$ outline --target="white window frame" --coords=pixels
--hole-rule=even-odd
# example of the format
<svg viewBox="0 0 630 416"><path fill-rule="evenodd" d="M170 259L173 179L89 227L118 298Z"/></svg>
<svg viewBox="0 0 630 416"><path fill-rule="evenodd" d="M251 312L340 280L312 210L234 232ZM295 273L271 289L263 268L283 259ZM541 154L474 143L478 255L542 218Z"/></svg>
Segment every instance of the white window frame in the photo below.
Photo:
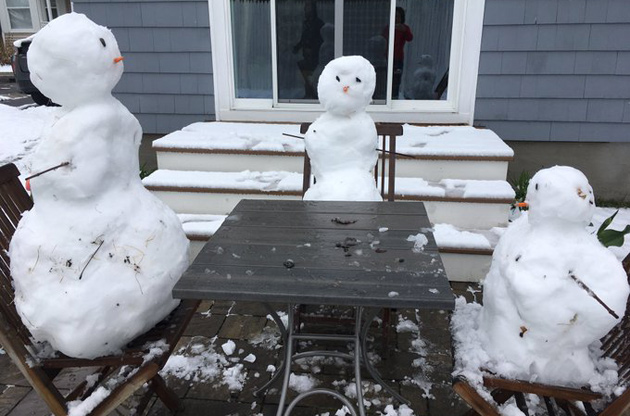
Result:
<svg viewBox="0 0 630 416"><path fill-rule="evenodd" d="M390 100L390 105L372 105L368 107L368 112L376 122L396 122L446 124L465 124L472 125L474 118L474 110L485 0L454 0L453 27L449 72L448 95L447 100ZM235 92L232 52L230 0L209 0L211 38L216 119L223 121L303 122L312 121L322 113L322 106L315 104L278 103L275 85L273 99L243 99L235 98ZM272 12L271 21L271 36L275 40L275 16ZM391 67L388 73L388 97L391 93ZM272 73L277 74L276 62L272 58ZM275 9L275 0L270 0L271 10ZM275 42L271 42L272 52L275 56ZM389 55L393 54L392 47ZM277 82L274 76L273 83Z"/></svg>

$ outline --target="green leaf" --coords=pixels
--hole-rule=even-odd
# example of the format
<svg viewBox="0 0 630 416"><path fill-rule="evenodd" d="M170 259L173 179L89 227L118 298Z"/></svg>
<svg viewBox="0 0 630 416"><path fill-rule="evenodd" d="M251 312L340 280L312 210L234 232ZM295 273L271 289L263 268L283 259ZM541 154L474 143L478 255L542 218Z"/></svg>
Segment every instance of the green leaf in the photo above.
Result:
<svg viewBox="0 0 630 416"><path fill-rule="evenodd" d="M604 221L603 222L599 228L597 232L598 237L602 231L603 232L613 221L617 214L618 214L619 210L618 209L615 213Z"/></svg>
<svg viewBox="0 0 630 416"><path fill-rule="evenodd" d="M599 231L597 235L600 242L606 247L619 247L623 245L624 241L625 235L630 233L630 225L627 225L624 229L620 231L614 230L608 230L606 229Z"/></svg>

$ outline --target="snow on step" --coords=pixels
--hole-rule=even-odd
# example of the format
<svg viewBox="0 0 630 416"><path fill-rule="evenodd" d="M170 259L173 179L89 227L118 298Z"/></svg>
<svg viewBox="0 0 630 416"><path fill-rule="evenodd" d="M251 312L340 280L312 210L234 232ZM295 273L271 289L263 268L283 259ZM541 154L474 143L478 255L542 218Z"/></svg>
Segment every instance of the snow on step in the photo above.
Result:
<svg viewBox="0 0 630 416"><path fill-rule="evenodd" d="M197 122L185 127L181 130L169 134L153 142L153 148L157 150L165 148L185 150L190 149L219 150L283 152L304 152L304 141L300 139L284 136L283 133L300 136L300 126L296 124L269 124L247 123L215 122Z"/></svg>
<svg viewBox="0 0 630 416"><path fill-rule="evenodd" d="M179 190L197 192L236 191L258 193L301 195L302 187L302 174L293 172L277 171L258 172L254 171L232 172L213 172L158 170L143 180L144 185L151 190L160 191L175 191ZM409 199L422 198L460 200L473 199L496 200L500 202L509 202L515 197L514 191L506 181L490 180L459 180L447 179L437 182L429 182L419 178L396 178L396 194L403 199Z"/></svg>
<svg viewBox="0 0 630 416"><path fill-rule="evenodd" d="M283 133L301 136L298 124L271 124L216 122L198 122L185 127L181 130L169 134L153 142L153 147L156 151L177 149L183 151L195 149L208 151L227 150L235 151L293 153L304 151L304 141L300 139L284 136ZM397 138L397 151L408 155L429 157L452 157L495 158L512 159L514 151L507 145L491 130L474 128L470 126L413 126L406 123L403 127L403 135Z"/></svg>

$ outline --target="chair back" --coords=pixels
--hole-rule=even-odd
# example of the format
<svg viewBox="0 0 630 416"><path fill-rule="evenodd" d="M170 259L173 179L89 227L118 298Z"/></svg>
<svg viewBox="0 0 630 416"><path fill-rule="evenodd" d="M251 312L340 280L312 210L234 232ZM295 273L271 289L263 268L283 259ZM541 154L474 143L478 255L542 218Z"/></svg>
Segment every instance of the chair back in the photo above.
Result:
<svg viewBox="0 0 630 416"><path fill-rule="evenodd" d="M390 201L394 201L395 197L395 180L396 150L396 137L403 135L403 128L401 123L375 123L377 134L381 140L380 154L374 169L375 180L384 200ZM305 151L303 175L303 194L309 189L311 182L311 171L310 158ZM302 123L300 129L301 135L306 133L311 123ZM387 172L387 183L386 180L386 170Z"/></svg>
<svg viewBox="0 0 630 416"><path fill-rule="evenodd" d="M602 339L602 348L604 355L615 360L619 367L619 385L627 385L630 381L630 296L627 301L625 314L621 321ZM622 264L627 275L629 284L630 284L630 253L622 260Z"/></svg>
<svg viewBox="0 0 630 416"><path fill-rule="evenodd" d="M14 291L10 271L10 261L8 253L10 242L23 213L31 209L34 204L18 178L20 173L14 164L9 164L0 167L0 319L10 327L25 345L30 345L30 333L23 324L15 308L14 301ZM0 328L4 332L5 328Z"/></svg>

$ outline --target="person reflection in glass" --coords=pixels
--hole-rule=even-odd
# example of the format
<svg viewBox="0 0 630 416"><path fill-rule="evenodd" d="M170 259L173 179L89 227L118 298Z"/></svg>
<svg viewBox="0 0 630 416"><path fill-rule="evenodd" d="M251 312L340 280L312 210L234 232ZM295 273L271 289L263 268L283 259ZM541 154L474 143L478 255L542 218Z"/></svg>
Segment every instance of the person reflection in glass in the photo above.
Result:
<svg viewBox="0 0 630 416"><path fill-rule="evenodd" d="M413 40L413 35L409 26L405 24L405 10L401 7L396 7L395 20L395 34L394 41L393 68L392 99L399 99L399 90L401 82L404 63L404 44ZM389 33L389 25L387 25L381 35L386 39L388 39Z"/></svg>
<svg viewBox="0 0 630 416"><path fill-rule="evenodd" d="M297 64L304 80L305 88L305 99L317 99L316 89L313 84L313 73L319 62L319 53L323 40L320 32L322 27L324 26L324 22L318 17L316 5L315 1L310 0L305 3L304 10L304 18L302 32L300 40L293 48L293 53L297 53L301 48L303 58Z"/></svg>

